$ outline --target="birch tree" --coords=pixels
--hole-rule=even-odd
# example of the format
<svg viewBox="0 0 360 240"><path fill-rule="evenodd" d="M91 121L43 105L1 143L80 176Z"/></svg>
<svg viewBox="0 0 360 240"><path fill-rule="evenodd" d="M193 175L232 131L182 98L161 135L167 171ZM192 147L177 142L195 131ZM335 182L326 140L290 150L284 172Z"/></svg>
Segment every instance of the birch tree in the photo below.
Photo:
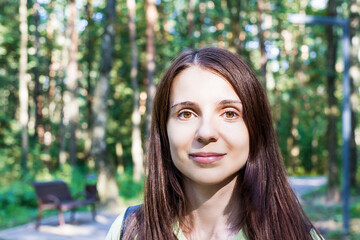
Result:
<svg viewBox="0 0 360 240"><path fill-rule="evenodd" d="M66 84L67 90L64 95L65 105L65 114L69 120L70 129L69 127L70 134L69 141L69 160L72 165L76 165L77 154L76 131L78 120L78 105L76 95L78 84L78 64L77 60L78 46L78 34L75 27L75 23L77 15L77 12L75 0L70 0L70 15L68 23L68 26L70 34L69 59L67 70Z"/></svg>
<svg viewBox="0 0 360 240"><path fill-rule="evenodd" d="M67 103L68 95L65 90L65 75L60 73L64 73L68 65L69 57L69 43L70 41L68 37L69 33L69 28L66 28L65 32L58 36L64 38L64 43L61 50L60 58L59 60L61 61L59 70L61 82L61 90L60 95L61 95L59 107L60 109L60 115L59 138L59 165L64 165L67 159L66 148L66 135L67 127L69 123L69 118L67 113L66 115L66 107Z"/></svg>
<svg viewBox="0 0 360 240"><path fill-rule="evenodd" d="M113 59L114 45L116 17L116 0L107 0L107 3L105 13L104 32L101 45L100 75L96 84L92 108L93 113L92 138L91 156L95 161L99 175L97 184L100 197L105 204L112 205L117 205L118 193L118 189L115 178L116 174L116 167L112 161L108 158L106 148L106 133L107 111L107 105L109 89L110 72L113 65Z"/></svg>
<svg viewBox="0 0 360 240"><path fill-rule="evenodd" d="M146 31L146 57L147 79L147 135L149 135L151 121L151 117L153 97L155 93L155 87L153 82L156 64L155 66L155 43L154 39L155 33L154 27L157 20L158 15L157 10L155 4L155 0L146 0L146 20L147 24Z"/></svg>
<svg viewBox="0 0 360 240"><path fill-rule="evenodd" d="M19 91L20 113L20 121L22 136L22 168L25 173L27 168L28 142L28 133L27 129L28 119L28 89L27 84L28 80L27 69L27 63L28 59L27 52L28 32L27 13L27 0L21 0L19 8L20 24L20 31L21 35L20 44L20 50L19 73Z"/></svg>
<svg viewBox="0 0 360 240"><path fill-rule="evenodd" d="M127 0L127 5L129 17L128 23L130 39L131 43L132 61L131 68L131 83L133 91L133 101L132 126L132 148L131 146L132 159L134 164L133 177L134 181L139 181L143 172L143 154L142 145L140 124L141 120L141 116L139 106L139 92L137 79L138 73L138 53L136 43L136 27L135 23L136 13L136 4L135 0Z"/></svg>
<svg viewBox="0 0 360 240"><path fill-rule="evenodd" d="M359 39L360 25L359 27L360 17L359 12L360 0L350 0L350 33L351 45L350 56L351 66L350 70L351 88L351 105L352 111L351 115L352 119L351 126L351 139L350 162L350 183L352 187L357 187L356 177L358 166L358 162L357 145L355 141L355 135L357 119L357 112L359 104L359 97L355 86L359 86L360 73L360 69L357 58L357 53L360 52L360 43L356 40Z"/></svg>
<svg viewBox="0 0 360 240"><path fill-rule="evenodd" d="M85 7L86 13L86 18L88 22L88 25L86 29L86 37L87 35L86 44L86 53L84 57L87 67L87 71L86 76L87 82L86 91L87 89L86 102L86 109L87 127L85 143L85 149L84 149L86 157L88 157L91 146L91 142L92 116L92 102L93 90L92 77L93 65L95 57L95 52L94 50L95 46L96 36L93 32L94 24L93 16L94 12L93 5L93 0L88 0Z"/></svg>

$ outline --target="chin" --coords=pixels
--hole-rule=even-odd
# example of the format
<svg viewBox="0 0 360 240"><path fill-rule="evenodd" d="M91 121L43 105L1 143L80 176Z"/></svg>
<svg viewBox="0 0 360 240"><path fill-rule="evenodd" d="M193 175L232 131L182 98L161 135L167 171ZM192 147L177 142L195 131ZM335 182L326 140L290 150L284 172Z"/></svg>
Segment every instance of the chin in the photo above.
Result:
<svg viewBox="0 0 360 240"><path fill-rule="evenodd" d="M237 174L235 173L224 176L218 177L220 176L214 176L210 174L202 173L195 177L190 177L192 178L187 177L187 178L190 182L191 183L195 183L196 185L209 187L214 186L212 187L217 187L222 185L226 185L234 180L237 176ZM201 178L198 177L200 177L199 175L201 175Z"/></svg>

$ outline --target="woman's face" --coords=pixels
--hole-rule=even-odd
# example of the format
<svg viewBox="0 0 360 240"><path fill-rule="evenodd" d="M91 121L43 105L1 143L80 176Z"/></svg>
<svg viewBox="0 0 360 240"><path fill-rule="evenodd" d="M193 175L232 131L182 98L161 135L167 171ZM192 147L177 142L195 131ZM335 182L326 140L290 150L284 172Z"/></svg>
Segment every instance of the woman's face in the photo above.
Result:
<svg viewBox="0 0 360 240"><path fill-rule="evenodd" d="M167 130L172 160L177 169L191 182L204 185L221 183L230 177L235 175L246 163L249 153L249 136L247 128L242 117L242 103L230 84L223 78L209 71L196 66L193 66L181 72L173 81L170 97L170 113L167 124Z"/></svg>

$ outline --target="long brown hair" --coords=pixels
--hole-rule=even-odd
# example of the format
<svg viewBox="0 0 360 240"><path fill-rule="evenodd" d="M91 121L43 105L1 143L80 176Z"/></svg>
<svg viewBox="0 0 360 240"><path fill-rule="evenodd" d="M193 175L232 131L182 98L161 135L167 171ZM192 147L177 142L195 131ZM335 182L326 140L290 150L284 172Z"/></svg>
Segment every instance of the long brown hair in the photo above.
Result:
<svg viewBox="0 0 360 240"><path fill-rule="evenodd" d="M185 217L186 198L183 190L181 174L172 163L166 127L169 114L169 108L170 92L173 80L180 72L189 67L196 65L221 76L229 82L239 97L243 105L243 118L249 132L250 142L250 150L248 160L244 168L239 171L238 178L234 191L239 197L239 201L242 211L237 220L248 239L267 239L271 240L278 239L292 240L297 239L312 239L310 232L313 226L303 211L287 180L286 174L279 151L274 130L269 106L264 89L251 69L238 57L227 50L211 47L198 50L188 50L183 52L172 64L164 75L158 87L154 102L151 128L148 145L145 186L144 193L144 203L134 215L131 221L130 228L125 234L125 239L133 239L135 235L140 239L176 239L173 230L175 221L183 222Z"/></svg>

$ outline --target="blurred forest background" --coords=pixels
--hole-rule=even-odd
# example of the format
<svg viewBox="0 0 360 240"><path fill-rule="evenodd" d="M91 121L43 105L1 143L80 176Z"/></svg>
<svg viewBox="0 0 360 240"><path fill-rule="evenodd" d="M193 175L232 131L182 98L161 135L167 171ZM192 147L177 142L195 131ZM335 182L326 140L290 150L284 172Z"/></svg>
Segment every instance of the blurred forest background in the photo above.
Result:
<svg viewBox="0 0 360 240"><path fill-rule="evenodd" d="M344 68L341 53L342 28L313 25L296 25L287 21L288 14L294 13L345 18L350 19L352 128L350 180L354 191L359 188L360 174L357 149L360 143L359 113L360 69L360 0L251 0L247 1L233 0L139 0L0 0L0 229L27 221L36 215L36 201L31 182L37 180L63 179L69 183L73 192L81 192L86 183L97 182L100 196L103 202L108 204L123 199L137 199L141 196L143 163L153 95L163 73L177 54L186 48L210 46L225 48L244 57L255 70L266 89L271 106L280 148L289 175L328 175L328 185L324 191L327 201L338 202L340 198L342 147L341 131L342 73ZM352 211L360 213L360 204L353 206Z"/></svg>

